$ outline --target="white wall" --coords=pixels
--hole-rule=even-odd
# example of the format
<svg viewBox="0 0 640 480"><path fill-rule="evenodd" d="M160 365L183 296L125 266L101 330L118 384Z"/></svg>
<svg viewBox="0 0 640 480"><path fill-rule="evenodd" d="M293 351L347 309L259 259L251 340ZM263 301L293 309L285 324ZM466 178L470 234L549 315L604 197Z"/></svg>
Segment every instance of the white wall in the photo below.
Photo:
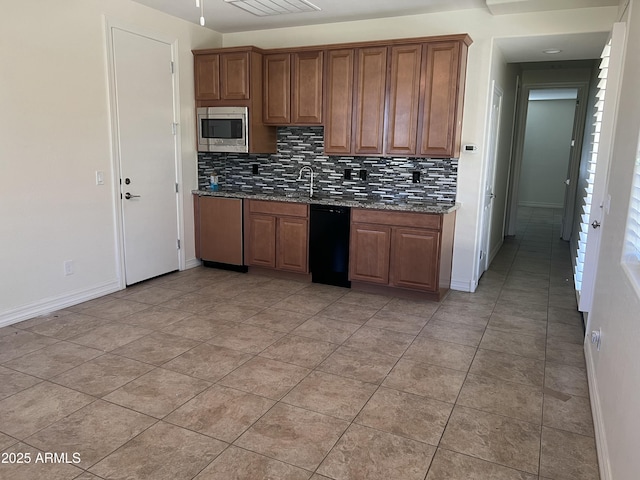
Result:
<svg viewBox="0 0 640 480"><path fill-rule="evenodd" d="M2 67L0 90L0 249L0 325L117 289L119 281L115 226L106 52L105 17L178 41L178 48L181 143L186 259L194 259L193 218L190 190L197 187L197 165L195 147L193 73L191 49L221 45L222 35L126 0L4 1L0 18L0 63ZM63 277L64 260L74 260L75 274ZM107 173L105 186L95 186L95 170Z"/></svg>
<svg viewBox="0 0 640 480"><path fill-rule="evenodd" d="M564 204L564 198L566 186L563 182L567 179L571 148L570 142L572 137L576 103L576 99L570 100L529 100L528 105L519 189L518 206L525 206L562 208Z"/></svg>
<svg viewBox="0 0 640 480"><path fill-rule="evenodd" d="M333 43L464 33L468 33L474 41L469 50L469 55L462 138L463 143L476 143L480 150L474 154L461 154L459 165L458 192L457 201L463 204L457 214L452 279L452 288L460 290L475 290L478 278L478 264L481 211L482 178L484 173L485 139L485 128L490 86L491 60L493 39L497 37L509 37L609 31L617 15L617 7L605 7L511 15L493 16L484 9L469 10L321 25L226 34L223 40L225 46L251 45L267 48L328 44Z"/></svg>
<svg viewBox="0 0 640 480"><path fill-rule="evenodd" d="M602 328L602 345L599 353L588 341L585 346L592 401L595 414L597 436L601 454L608 454L608 458L601 458L601 466L604 470L603 480L635 480L639 478L640 460L638 449L640 442L640 416L638 412L640 402L640 295L624 272L621 263L625 229L630 196L634 160L636 156L640 129L640 97L637 93L640 77L640 1L632 0L627 25L627 49L624 63L619 106L614 137L607 192L611 195L610 213L605 215L602 224L602 235L593 307L589 317L592 329Z"/></svg>

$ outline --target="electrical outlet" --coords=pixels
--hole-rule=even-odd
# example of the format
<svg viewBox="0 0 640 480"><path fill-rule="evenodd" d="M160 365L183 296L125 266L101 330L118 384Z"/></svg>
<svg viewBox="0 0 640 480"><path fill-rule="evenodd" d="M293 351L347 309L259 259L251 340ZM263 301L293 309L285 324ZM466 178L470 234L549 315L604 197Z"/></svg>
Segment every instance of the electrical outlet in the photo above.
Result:
<svg viewBox="0 0 640 480"><path fill-rule="evenodd" d="M352 169L348 168L345 168L344 171L344 179L347 180L351 180L352 176Z"/></svg>
<svg viewBox="0 0 640 480"><path fill-rule="evenodd" d="M366 180L367 178L367 170L365 169L360 169L359 172L359 176L360 180Z"/></svg>
<svg viewBox="0 0 640 480"><path fill-rule="evenodd" d="M71 275L74 273L74 269L73 262L72 260L66 260L68 261L64 261L64 275L67 276Z"/></svg>
<svg viewBox="0 0 640 480"><path fill-rule="evenodd" d="M259 172L258 167L259 169L258 164L253 164L252 167L252 174L257 175Z"/></svg>
<svg viewBox="0 0 640 480"><path fill-rule="evenodd" d="M412 183L419 183L420 181L420 171L413 171L412 174Z"/></svg>

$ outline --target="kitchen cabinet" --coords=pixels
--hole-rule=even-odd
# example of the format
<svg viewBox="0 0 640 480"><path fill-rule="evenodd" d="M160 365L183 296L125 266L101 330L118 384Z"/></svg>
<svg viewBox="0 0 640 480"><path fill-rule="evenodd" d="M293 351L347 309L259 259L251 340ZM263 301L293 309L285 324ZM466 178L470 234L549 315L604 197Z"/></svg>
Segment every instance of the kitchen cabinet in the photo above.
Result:
<svg viewBox="0 0 640 480"><path fill-rule="evenodd" d="M245 208L245 223L246 237L245 248L247 265L274 269L305 274L309 272L308 265L308 238L309 218L308 205L285 202L254 200L247 200Z"/></svg>
<svg viewBox="0 0 640 480"><path fill-rule="evenodd" d="M270 268L276 268L276 224L277 220L275 216L269 215L249 214L248 243L248 249L247 264L252 265Z"/></svg>
<svg viewBox="0 0 640 480"><path fill-rule="evenodd" d="M215 101L221 99L220 92L220 54L203 54L194 56L195 92L196 100L208 100Z"/></svg>
<svg viewBox="0 0 640 480"><path fill-rule="evenodd" d="M395 286L416 289L422 289L435 292L438 286L438 274L439 232L435 230L402 228L393 228L392 253L393 257L390 263L390 283Z"/></svg>
<svg viewBox="0 0 640 480"><path fill-rule="evenodd" d="M351 143L353 100L354 63L355 53L354 49L344 49L340 50L329 50L327 53L325 87L325 142L324 149L326 154L350 154L352 150Z"/></svg>
<svg viewBox="0 0 640 480"><path fill-rule="evenodd" d="M455 213L439 214L353 209L352 213L349 276L351 281L426 292L439 300L450 284Z"/></svg>
<svg viewBox="0 0 640 480"><path fill-rule="evenodd" d="M233 48L193 50L194 60L195 98L195 107L247 107L249 115L248 127L249 153L275 153L277 149L277 128L263 124L263 103L262 99L263 83L263 51L255 47L231 47Z"/></svg>
<svg viewBox="0 0 640 480"><path fill-rule="evenodd" d="M297 53L277 53L264 55L264 75L265 79L263 97L264 123L276 125L318 125L322 123L323 51L305 51Z"/></svg>
<svg viewBox="0 0 640 480"><path fill-rule="evenodd" d="M350 259L349 278L353 281L362 281L385 285L389 283L389 260L391 241L391 228L386 226L366 224L362 224L354 222L351 227L350 238L351 242L350 251ZM357 212L353 212L357 216Z"/></svg>
<svg viewBox="0 0 640 480"><path fill-rule="evenodd" d="M417 44L395 46L390 48L389 91L387 102L387 121L385 137L385 153L391 155L415 155L417 150L417 141L420 89L422 54L422 45Z"/></svg>
<svg viewBox="0 0 640 480"><path fill-rule="evenodd" d="M194 195L196 257L205 261L241 266L243 265L243 204L241 199L202 196Z"/></svg>
<svg viewBox="0 0 640 480"><path fill-rule="evenodd" d="M328 51L327 74L327 92L325 126L325 153L330 154L363 155L381 155L383 148L384 113L386 82L387 47L376 47Z"/></svg>
<svg viewBox="0 0 640 480"><path fill-rule="evenodd" d="M354 93L354 143L352 147L352 152L357 155L370 155L383 154L384 116L386 81L387 47L373 47L356 49L356 62L355 81L356 89Z"/></svg>
<svg viewBox="0 0 640 480"><path fill-rule="evenodd" d="M467 35L416 39L412 42L393 41L375 42L352 48L329 49L327 53L325 85L325 153L336 155L392 155L450 158L459 156L460 147L467 51L470 39Z"/></svg>
<svg viewBox="0 0 640 480"><path fill-rule="evenodd" d="M462 124L462 113L466 72L467 44L461 40L455 42L437 42L425 44L423 51L423 89L420 100L419 141L419 154L423 156L447 158L459 158Z"/></svg>
<svg viewBox="0 0 640 480"><path fill-rule="evenodd" d="M243 52L215 53L198 54L194 56L196 100L250 100L249 76L250 72L250 51Z"/></svg>

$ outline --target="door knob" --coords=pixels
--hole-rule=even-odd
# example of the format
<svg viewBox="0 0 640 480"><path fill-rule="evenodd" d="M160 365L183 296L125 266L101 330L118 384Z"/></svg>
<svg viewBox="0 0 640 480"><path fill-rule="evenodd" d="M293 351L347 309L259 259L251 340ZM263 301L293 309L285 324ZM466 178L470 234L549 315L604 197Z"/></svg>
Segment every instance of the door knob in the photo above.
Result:
<svg viewBox="0 0 640 480"><path fill-rule="evenodd" d="M591 226L595 229L599 228L601 225L601 223L596 220L594 220L591 224Z"/></svg>
<svg viewBox="0 0 640 480"><path fill-rule="evenodd" d="M125 199L138 198L141 196L139 195L133 195L128 192L126 192L125 195Z"/></svg>

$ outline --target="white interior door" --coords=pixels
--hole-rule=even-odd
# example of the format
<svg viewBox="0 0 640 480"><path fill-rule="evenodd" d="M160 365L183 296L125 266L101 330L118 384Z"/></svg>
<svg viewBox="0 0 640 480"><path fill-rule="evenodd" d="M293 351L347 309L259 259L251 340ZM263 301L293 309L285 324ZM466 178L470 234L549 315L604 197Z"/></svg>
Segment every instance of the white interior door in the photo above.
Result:
<svg viewBox="0 0 640 480"><path fill-rule="evenodd" d="M178 215L176 185L176 147L173 76L172 69L172 45L164 42L114 27L112 31L118 157L120 169L122 222L126 284L128 285L166 273L177 270L179 266Z"/></svg>
<svg viewBox="0 0 640 480"><path fill-rule="evenodd" d="M490 112L489 126L487 148L487 171L485 180L484 191L482 231L480 263L479 273L481 274L489 268L490 262L490 251L491 247L490 242L494 200L495 198L495 175L497 156L500 119L502 107L503 92L496 86L494 80L492 91L492 104Z"/></svg>
<svg viewBox="0 0 640 480"><path fill-rule="evenodd" d="M610 42L603 52L599 75L600 79L598 101L594 118L596 128L592 143L591 159L589 167L590 175L587 188L582 192L580 229L574 269L574 277L578 300L578 309L583 312L590 312L592 307L602 232L606 210L608 209L607 188L611 153L617 113L622 70L626 28L624 23L615 23L612 31Z"/></svg>

